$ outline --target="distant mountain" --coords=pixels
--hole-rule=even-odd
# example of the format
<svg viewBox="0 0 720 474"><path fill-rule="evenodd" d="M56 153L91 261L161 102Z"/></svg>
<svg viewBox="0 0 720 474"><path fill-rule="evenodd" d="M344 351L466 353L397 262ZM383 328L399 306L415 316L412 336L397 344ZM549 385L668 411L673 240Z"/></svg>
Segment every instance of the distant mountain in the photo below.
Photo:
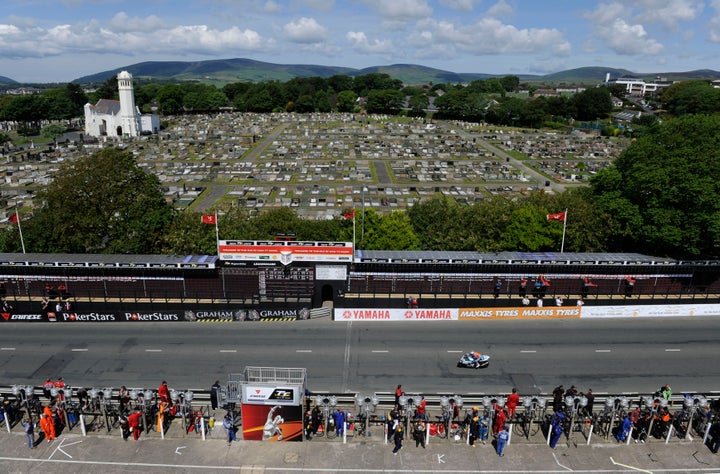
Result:
<svg viewBox="0 0 720 474"><path fill-rule="evenodd" d="M0 85L13 85L18 84L18 82L14 80L4 76L0 76Z"/></svg>
<svg viewBox="0 0 720 474"><path fill-rule="evenodd" d="M164 80L184 82L192 81L221 84L236 82L260 82L274 80L284 82L297 77L329 77L335 75L354 75L358 69L341 67L310 65L284 65L269 63L247 59L239 58L235 59L213 60L191 62L165 62L161 61L145 62L127 66L79 78L71 81L77 83L100 83L126 69L138 80Z"/></svg>
<svg viewBox="0 0 720 474"><path fill-rule="evenodd" d="M458 73L412 64L399 64L369 67L362 69L315 65L282 65L240 58L232 59L213 60L189 62L171 61L155 61L139 63L82 77L71 82L78 83L101 83L123 70L128 70L138 81L170 81L183 82L192 81L222 85L235 82L260 82L274 80L284 82L297 77L329 77L335 75L357 76L372 73L385 73L407 84L467 83L472 81L504 76L509 74ZM720 72L712 70L703 70L683 72L636 73L623 69L600 67L583 67L545 75L517 75L522 82L556 84L560 83L573 84L596 84L602 82L608 73L613 77L630 76L652 80L658 77L669 80L698 79L720 79Z"/></svg>
<svg viewBox="0 0 720 474"><path fill-rule="evenodd" d="M575 84L596 83L604 81L608 72L612 78L627 76L639 77L638 75L630 71L623 69L619 69L600 67L582 67L579 68L567 70L541 76L540 81L550 83L570 83Z"/></svg>
<svg viewBox="0 0 720 474"><path fill-rule="evenodd" d="M610 74L611 78L616 78L626 76L634 77L650 81L660 79L672 81L685 80L711 80L720 79L720 72L708 69L684 72L664 72L642 73L633 72L625 69L619 69L599 67L583 67L541 76L542 82L555 83L596 83L600 81L604 81L606 74Z"/></svg>

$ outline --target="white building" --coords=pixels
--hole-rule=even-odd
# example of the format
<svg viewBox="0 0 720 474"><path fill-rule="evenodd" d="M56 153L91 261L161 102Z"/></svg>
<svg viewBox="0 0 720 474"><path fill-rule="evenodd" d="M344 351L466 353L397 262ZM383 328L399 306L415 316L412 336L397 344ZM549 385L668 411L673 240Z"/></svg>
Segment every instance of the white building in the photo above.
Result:
<svg viewBox="0 0 720 474"><path fill-rule="evenodd" d="M141 114L135 103L132 76L129 72L123 71L118 74L119 101L105 99L101 99L94 105L88 103L84 106L85 116L85 135L99 137L136 137L142 134L157 133L161 127L158 115Z"/></svg>
<svg viewBox="0 0 720 474"><path fill-rule="evenodd" d="M629 95L643 96L648 93L654 93L663 88L668 87L673 82L657 77L655 81L649 83L639 78L625 76L613 79L610 78L610 73L606 73L605 85L611 85L615 84L623 86Z"/></svg>

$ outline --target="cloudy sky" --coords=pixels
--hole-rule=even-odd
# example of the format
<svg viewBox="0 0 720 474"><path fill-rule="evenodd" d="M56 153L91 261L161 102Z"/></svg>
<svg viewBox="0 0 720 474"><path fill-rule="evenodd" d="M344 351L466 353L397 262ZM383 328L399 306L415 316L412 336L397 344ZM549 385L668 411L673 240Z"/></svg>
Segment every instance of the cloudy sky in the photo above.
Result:
<svg viewBox="0 0 720 474"><path fill-rule="evenodd" d="M356 68L401 63L417 64L457 72L504 74L542 74L584 66L622 67L638 73L720 69L720 0L244 0L3 0L0 12L0 75L22 82L66 82L82 76L146 61L248 58L272 63L333 65Z"/></svg>

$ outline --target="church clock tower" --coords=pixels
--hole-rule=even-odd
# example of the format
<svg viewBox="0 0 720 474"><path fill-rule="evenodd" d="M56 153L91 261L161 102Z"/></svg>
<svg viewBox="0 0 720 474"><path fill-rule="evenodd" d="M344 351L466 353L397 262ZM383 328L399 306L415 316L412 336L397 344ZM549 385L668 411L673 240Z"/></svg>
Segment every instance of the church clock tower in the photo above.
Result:
<svg viewBox="0 0 720 474"><path fill-rule="evenodd" d="M126 136L135 137L139 136L140 130L140 119L135 105L132 75L127 71L121 71L117 77L118 81L120 108L120 122L122 129L122 136Z"/></svg>

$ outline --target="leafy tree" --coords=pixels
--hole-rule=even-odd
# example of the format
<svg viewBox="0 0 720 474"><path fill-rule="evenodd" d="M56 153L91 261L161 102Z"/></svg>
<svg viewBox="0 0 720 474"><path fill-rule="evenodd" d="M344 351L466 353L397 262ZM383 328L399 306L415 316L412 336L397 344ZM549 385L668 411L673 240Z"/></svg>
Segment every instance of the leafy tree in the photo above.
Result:
<svg viewBox="0 0 720 474"><path fill-rule="evenodd" d="M315 94L314 101L316 105L316 110L319 112L326 113L331 112L332 108L329 97L327 91L321 90Z"/></svg>
<svg viewBox="0 0 720 474"><path fill-rule="evenodd" d="M172 221L153 244L153 253L185 255L212 255L217 254L215 226L208 225L201 222L202 213L187 211L178 213Z"/></svg>
<svg viewBox="0 0 720 474"><path fill-rule="evenodd" d="M97 89L92 93L93 96L91 101L96 102L100 99L104 99L119 100L118 80L116 75L114 75L109 78Z"/></svg>
<svg viewBox="0 0 720 474"><path fill-rule="evenodd" d="M354 86L354 81L351 76L343 75L333 75L327 79L327 84L329 88L336 92L339 92L349 90L353 90Z"/></svg>
<svg viewBox="0 0 720 474"><path fill-rule="evenodd" d="M389 214L381 216L376 224L373 223L374 220L371 212L366 211L365 222L366 220L365 238L362 243L364 249L382 250L391 248L397 250L420 250L420 239L415 235L412 224L409 217L406 212L400 211L395 211ZM371 224L368 229L368 221Z"/></svg>
<svg viewBox="0 0 720 474"><path fill-rule="evenodd" d="M301 113L310 113L315 112L315 102L313 97L309 95L301 95L294 104L294 111Z"/></svg>
<svg viewBox="0 0 720 474"><path fill-rule="evenodd" d="M71 99L66 88L56 88L45 91L41 96L45 103L46 116L44 118L51 120L57 120L68 119L82 115L83 110L82 106L77 106Z"/></svg>
<svg viewBox="0 0 720 474"><path fill-rule="evenodd" d="M182 111L183 102L184 102L183 92L180 86L176 84L165 84L160 89L155 96L155 100L158 102L160 111L164 114L176 114Z"/></svg>
<svg viewBox="0 0 720 474"><path fill-rule="evenodd" d="M451 235L457 235L459 231L456 227L462 228L463 224L460 218L461 212L460 206L452 197L438 194L432 198L415 204L406 211L412 223L414 231L420 241L421 248L428 250L448 250L457 249L458 239L453 240Z"/></svg>
<svg viewBox="0 0 720 474"><path fill-rule="evenodd" d="M717 185L720 175L720 158L717 153L720 141L717 131L720 126L720 116L691 115L671 120L650 128L643 134L609 167L599 173L592 181L593 192L599 206L612 220L607 224L630 235L632 247L638 252L651 248L660 255L687 256L717 256L720 252L720 190Z"/></svg>
<svg viewBox="0 0 720 474"><path fill-rule="evenodd" d="M351 90L343 90L338 94L337 99L337 108L339 112L351 112L354 110L355 104L357 100L357 94Z"/></svg>
<svg viewBox="0 0 720 474"><path fill-rule="evenodd" d="M503 87L506 92L510 92L517 91L520 85L520 81L518 77L513 75L509 75L501 78L500 77L500 81Z"/></svg>
<svg viewBox="0 0 720 474"><path fill-rule="evenodd" d="M387 90L394 90L399 91L402 87L402 81L392 78L389 74L383 73L372 73L364 75L358 76L354 78L354 85L353 89L359 96L367 96L370 91Z"/></svg>
<svg viewBox="0 0 720 474"><path fill-rule="evenodd" d="M12 98L5 106L3 115L5 120L21 122L18 132L24 135L31 135L36 133L39 126L40 121L47 117L47 102L39 95L21 95Z"/></svg>
<svg viewBox="0 0 720 474"><path fill-rule="evenodd" d="M517 208L512 212L510 224L506 228L503 237L502 244L504 248L513 249L520 251L559 250L559 246L554 248L555 243L561 240L562 230L562 225L549 225L546 221L547 210L543 209L539 209L529 205Z"/></svg>
<svg viewBox="0 0 720 474"><path fill-rule="evenodd" d="M678 116L688 114L699 114L720 112L720 89L716 89L708 81L681 81L667 87L662 93L661 99L664 107L668 112L674 116Z"/></svg>
<svg viewBox="0 0 720 474"><path fill-rule="evenodd" d="M429 99L427 95L423 93L411 96L409 100L410 114L417 117L425 117L425 111L429 106Z"/></svg>
<svg viewBox="0 0 720 474"><path fill-rule="evenodd" d="M52 183L38 193L36 214L27 227L27 246L36 252L93 253L148 253L161 231L171 221L172 209L166 202L157 178L139 168L131 153L113 148L106 148L100 152L61 164Z"/></svg>
<svg viewBox="0 0 720 474"><path fill-rule="evenodd" d="M400 90L386 89L384 90L371 90L368 94L366 108L369 113L374 113L397 114L401 109L403 104L404 96Z"/></svg>
<svg viewBox="0 0 720 474"><path fill-rule="evenodd" d="M60 136L61 136L66 132L66 128L62 123L54 122L49 124L42 127L41 132L41 136L52 139L54 143Z"/></svg>
<svg viewBox="0 0 720 474"><path fill-rule="evenodd" d="M573 96L571 102L575 109L576 118L580 120L594 120L598 118L605 118L612 110L612 99L609 90L605 87L596 87L587 89Z"/></svg>
<svg viewBox="0 0 720 474"><path fill-rule="evenodd" d="M234 101L236 97L242 96L244 94L252 87L252 83L242 82L236 83L230 83L225 85L222 90L223 92L230 102Z"/></svg>

